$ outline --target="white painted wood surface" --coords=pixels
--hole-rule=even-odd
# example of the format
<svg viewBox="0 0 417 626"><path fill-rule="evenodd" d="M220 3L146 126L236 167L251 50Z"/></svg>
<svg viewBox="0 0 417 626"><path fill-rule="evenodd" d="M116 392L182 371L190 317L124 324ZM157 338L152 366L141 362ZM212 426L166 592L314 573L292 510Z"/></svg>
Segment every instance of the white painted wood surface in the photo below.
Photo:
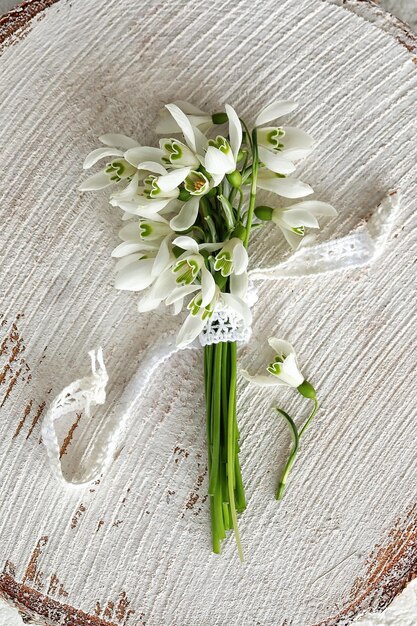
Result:
<svg viewBox="0 0 417 626"><path fill-rule="evenodd" d="M0 453L1 498L0 554L5 566L0 590L47 623L187 626L348 624L356 613L386 604L415 570L415 427L417 391L411 380L416 363L415 266L417 56L412 37L377 9L359 1L239 2L196 3L60 1L35 18L25 30L26 37L7 39L0 62L3 173L1 179L1 309L2 315ZM66 384L88 371L87 350L102 344L111 378L108 410L97 411L91 420L74 416L62 431L63 441L71 427L73 436L63 456L68 473L89 458L89 440L101 441L126 406L125 390L155 340L178 327L177 318L136 314L134 295L114 291L110 252L116 242L120 217L103 196L79 194L82 160L101 133L114 130L130 134L147 143L156 140L152 130L160 105L177 97L214 110L227 100L248 117L275 97L293 98L302 105L292 120L316 136L318 148L302 167L302 178L340 211L340 219L322 234L337 238L368 216L389 189L401 188L402 208L384 257L372 268L329 276L260 285L252 342L241 352L241 364L252 368L264 361L266 336L283 335L297 346L308 376L319 390L323 408L306 440L286 498L280 505L273 498L277 474L289 446L288 433L270 409L277 402L295 411L293 396L249 388L240 380L239 416L242 433L242 460L249 506L240 523L247 561L241 566L231 539L220 558L210 553L206 474L201 354L195 351L175 356L162 368L146 396L133 404L129 429L109 474L83 493L64 493L52 480L39 439L41 415L54 395ZM276 230L254 242L251 256L258 266L286 253ZM378 543L386 549L372 555Z"/></svg>

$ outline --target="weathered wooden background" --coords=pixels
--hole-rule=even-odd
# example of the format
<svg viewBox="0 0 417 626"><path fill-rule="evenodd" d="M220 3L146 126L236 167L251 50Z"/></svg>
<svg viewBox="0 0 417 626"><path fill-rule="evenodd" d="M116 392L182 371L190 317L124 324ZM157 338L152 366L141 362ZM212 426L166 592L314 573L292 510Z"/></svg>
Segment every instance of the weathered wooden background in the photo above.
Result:
<svg viewBox="0 0 417 626"><path fill-rule="evenodd" d="M29 2L16 19L3 22L0 79L2 130L1 222L0 505L1 595L42 623L74 625L221 626L346 624L363 611L385 607L417 572L417 515L415 429L417 391L412 379L416 363L415 271L417 43L408 30L369 2L320 0L219 2L96 1ZM145 397L135 399L125 391L155 340L178 326L178 320L160 315L137 315L134 295L114 291L111 254L121 216L107 205L106 194L91 196L76 191L83 177L81 163L101 132L117 131L132 135L145 143L156 140L152 130L160 105L177 97L214 110L227 100L249 117L275 97L293 98L301 104L292 120L317 137L317 149L303 165L301 176L340 211L340 218L322 233L324 237L343 236L369 215L390 188L401 189L402 207L383 258L372 268L260 286L252 341L241 353L241 363L252 368L264 361L266 336L283 335L297 346L307 374L319 389L323 407L307 439L287 497L280 505L273 498L277 473L289 445L288 434L270 409L277 402L296 410L292 395L253 390L240 381L239 415L242 432L242 460L250 506L240 521L247 562L240 566L233 541L228 542L221 558L210 554L205 453L201 355L196 351L177 355L162 367ZM95 452L89 441L100 441L129 404L130 426L108 475L80 493L65 492L51 478L40 436L40 421L53 395L89 369L87 350L102 344L111 378L108 406L88 420L75 414L62 430L62 459L69 474ZM254 244L252 254L258 266L286 253L275 230Z"/></svg>

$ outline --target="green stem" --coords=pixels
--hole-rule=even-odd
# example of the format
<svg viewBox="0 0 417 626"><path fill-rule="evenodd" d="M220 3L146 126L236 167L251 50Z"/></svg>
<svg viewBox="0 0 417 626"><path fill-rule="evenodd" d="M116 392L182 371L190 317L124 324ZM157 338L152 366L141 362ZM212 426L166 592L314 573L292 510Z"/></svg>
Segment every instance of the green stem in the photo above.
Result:
<svg viewBox="0 0 417 626"><path fill-rule="evenodd" d="M292 449L280 479L276 493L276 499L281 500L284 494L287 479L290 472L295 461L298 450L299 444L299 434L296 426L292 418L284 411L282 409L276 408L277 412L279 412L286 420L290 428L293 440L293 444Z"/></svg>
<svg viewBox="0 0 417 626"><path fill-rule="evenodd" d="M314 403L314 407L311 413L302 427L299 432L299 438L302 438L301 437L308 427L317 412L319 405L317 399L313 399Z"/></svg>
<svg viewBox="0 0 417 626"><path fill-rule="evenodd" d="M228 492L229 490L229 503L233 527L238 550L239 558L243 563L243 553L237 521L237 514L236 510L234 489L235 485L235 436L236 432L235 425L236 399L236 363L237 359L236 352L236 342L230 342L230 385L228 415L227 459Z"/></svg>
<svg viewBox="0 0 417 626"><path fill-rule="evenodd" d="M250 193L249 202L246 225L246 235L244 244L247 249L249 242L250 234L252 223L256 200L257 174L258 176L258 157L257 134L256 127L252 133L252 176Z"/></svg>
<svg viewBox="0 0 417 626"><path fill-rule="evenodd" d="M222 343L219 343L214 346L214 366L212 383L212 402L211 406L212 438L212 470L209 483L208 493L214 496L216 491L220 460L221 416L221 373L222 351Z"/></svg>

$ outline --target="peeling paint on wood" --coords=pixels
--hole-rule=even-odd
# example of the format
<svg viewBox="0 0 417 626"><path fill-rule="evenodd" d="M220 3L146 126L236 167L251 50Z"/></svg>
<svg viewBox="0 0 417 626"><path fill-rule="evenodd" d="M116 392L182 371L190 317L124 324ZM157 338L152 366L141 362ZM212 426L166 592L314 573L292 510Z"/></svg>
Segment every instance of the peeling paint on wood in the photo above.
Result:
<svg viewBox="0 0 417 626"><path fill-rule="evenodd" d="M28 617L44 618L47 625L53 626L57 624L64 626L121 626L118 623L106 620L94 615L86 613L67 604L62 603L41 593L27 585L18 583L9 574L2 574L0 577L0 595L6 599L14 601L19 609Z"/></svg>
<svg viewBox="0 0 417 626"><path fill-rule="evenodd" d="M74 529L76 528L80 519L82 515L86 510L86 508L82 502L78 507L73 516L71 522L71 528Z"/></svg>

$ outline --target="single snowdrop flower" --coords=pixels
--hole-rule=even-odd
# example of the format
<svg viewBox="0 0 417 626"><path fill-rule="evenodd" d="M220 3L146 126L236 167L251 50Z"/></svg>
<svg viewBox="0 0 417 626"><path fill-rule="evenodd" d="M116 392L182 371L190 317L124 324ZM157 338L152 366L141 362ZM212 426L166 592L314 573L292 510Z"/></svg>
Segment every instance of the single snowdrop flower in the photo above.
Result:
<svg viewBox="0 0 417 626"><path fill-rule="evenodd" d="M131 222L127 224L120 230L119 237L123 240L112 252L113 257L119 259L116 265L116 278L115 285L118 290L141 291L149 287L164 270L174 262L175 258L170 244L173 234L167 222L154 222L141 220L137 222Z"/></svg>
<svg viewBox="0 0 417 626"><path fill-rule="evenodd" d="M300 129L288 126L270 127L259 128L257 131L259 149L261 154L265 155L265 151L288 162L292 162L300 160L304 158L310 154L314 147L314 141L312 137ZM288 173L283 171L281 173Z"/></svg>
<svg viewBox="0 0 417 626"><path fill-rule="evenodd" d="M159 274L150 291L139 303L139 312L147 311L155 308L165 301L167 305L172 304L197 290L201 290L203 306L209 303L213 298L216 288L214 278L206 266L204 257L199 250L209 250L218 249L222 244L199 244L189 236L180 236L170 241L170 249L174 246L185 251L178 258L170 256L163 270ZM174 312L179 312L176 306ZM174 297L179 293L179 298Z"/></svg>
<svg viewBox="0 0 417 626"><path fill-rule="evenodd" d="M161 139L159 143L163 153L162 160L165 165L174 168L178 168L186 166L197 168L200 166L200 162L196 155L188 146L176 139Z"/></svg>
<svg viewBox="0 0 417 626"><path fill-rule="evenodd" d="M279 385L295 388L303 397L313 400L314 406L310 414L301 427L298 428L292 417L281 408L276 408L277 412L284 417L288 425L293 439L293 443L289 457L280 478L275 496L277 500L282 499L286 486L286 482L293 466L298 452L300 440L318 410L318 403L315 388L304 377L298 365L294 349L291 344L286 341L275 338L270 338L268 342L275 354L274 359L266 368L269 373L269 376L260 375L256 376L250 376L246 370L241 370L242 376L251 382L263 387Z"/></svg>
<svg viewBox="0 0 417 626"><path fill-rule="evenodd" d="M304 377L300 371L294 349L291 344L285 341L274 338L271 338L267 341L275 353L274 359L266 368L270 375L255 375L251 376L246 370L242 370L242 376L251 382L261 386L268 386L283 385L297 388L304 382Z"/></svg>
<svg viewBox="0 0 417 626"><path fill-rule="evenodd" d="M272 126L264 127L265 124L282 117L292 112L297 107L296 103L289 101L277 101L264 108L257 116L255 122L257 129L257 138L259 158L261 163L267 168L273 172L281 174L290 174L295 170L294 161L301 159L308 155L314 147L314 140L305 132L293 127L287 126Z"/></svg>
<svg viewBox="0 0 417 626"><path fill-rule="evenodd" d="M207 132L213 125L213 116L187 102L181 101L175 101L173 104L187 117L191 125L197 128L202 132ZM163 134L180 133L182 129L174 118L170 114L168 109L164 108L161 112L160 120L157 125L156 130L157 134Z"/></svg>
<svg viewBox="0 0 417 626"><path fill-rule="evenodd" d="M183 249L184 253L178 257L172 269L175 279L176 285L182 285L183 286L192 284L199 274L201 274L201 286L203 297L203 307L210 301L214 294L215 286L215 282L211 272L207 269L205 257L201 253L202 250L210 251L218 249L223 244L198 244L193 238L186 236L179 236L173 240L173 245Z"/></svg>
<svg viewBox="0 0 417 626"><path fill-rule="evenodd" d="M277 208L273 208L262 206L256 208L255 213L258 218L264 220L270 220L279 226L287 241L293 249L297 248L301 242L306 232L306 228L320 229L320 226L318 218L322 217L329 218L334 217L337 213L333 206L327 203L311 200L294 204L288 207Z"/></svg>
<svg viewBox="0 0 417 626"><path fill-rule="evenodd" d="M234 186L239 187L241 183L241 177L240 173L236 171L237 160L242 141L242 126L238 116L234 109L226 103L225 108L229 123L229 135L230 143L224 137L219 135L213 140L209 140L207 150L204 159L204 167L213 178L213 185L217 186L226 175L230 183Z"/></svg>
<svg viewBox="0 0 417 626"><path fill-rule="evenodd" d="M238 275L242 274L246 271L248 264L248 254L241 239L234 237L226 242L217 254L215 258L214 267L215 270L220 272L223 277L230 276L232 273Z"/></svg>
<svg viewBox="0 0 417 626"><path fill-rule="evenodd" d="M99 139L104 145L104 147L93 150L86 158L83 165L83 169L89 169L102 159L110 157L113 157L100 172L91 176L81 184L80 191L88 191L99 190L122 181L130 181L137 171L135 167L124 158L124 150L139 146L135 140L120 134L108 134L100 137Z"/></svg>
<svg viewBox="0 0 417 626"><path fill-rule="evenodd" d="M209 192L211 187L210 182L203 172L194 170L191 170L187 176L184 181L184 188L192 195L198 196L202 196Z"/></svg>

